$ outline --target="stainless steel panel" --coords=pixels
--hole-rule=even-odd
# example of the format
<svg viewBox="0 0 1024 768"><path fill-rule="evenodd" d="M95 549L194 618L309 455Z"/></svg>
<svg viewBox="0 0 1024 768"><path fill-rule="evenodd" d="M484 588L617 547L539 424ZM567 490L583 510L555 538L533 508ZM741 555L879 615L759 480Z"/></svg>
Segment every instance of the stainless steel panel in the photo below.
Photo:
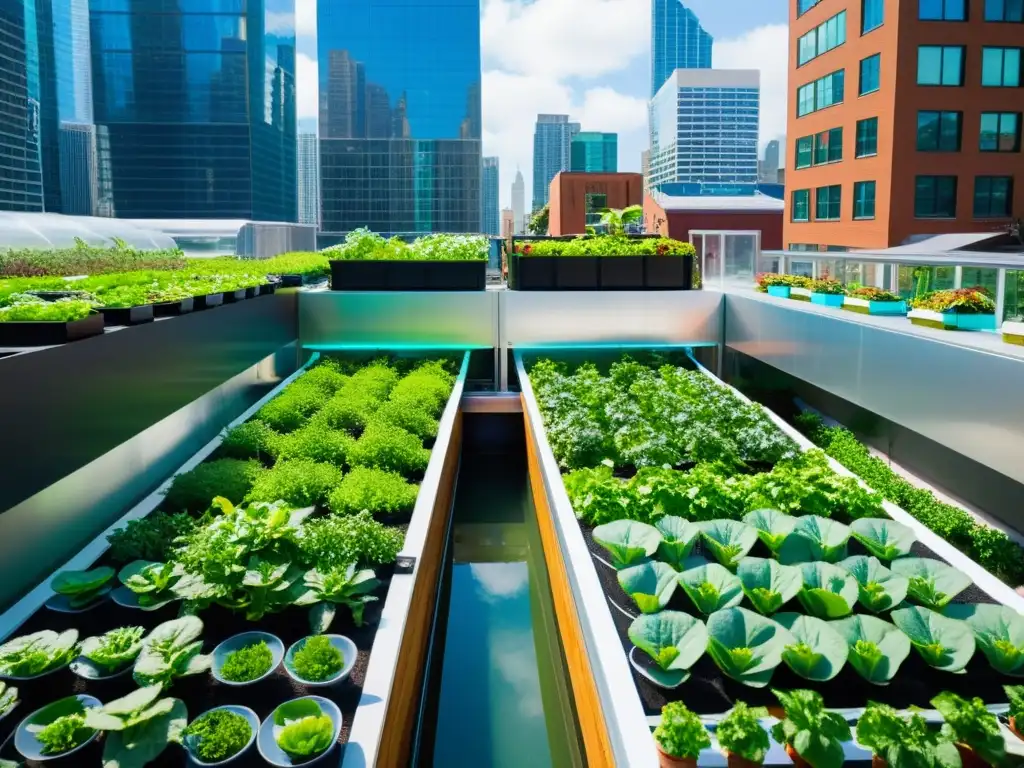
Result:
<svg viewBox="0 0 1024 768"><path fill-rule="evenodd" d="M1013 349L1001 354L995 345L988 349L958 343L963 334L951 332L915 333L910 323L875 323L835 310L828 312L794 302L771 301L757 296L729 292L725 309L726 345L843 398L983 464L1019 482L1024 482L1024 411L1020 397L1024 380L1024 361Z"/></svg>

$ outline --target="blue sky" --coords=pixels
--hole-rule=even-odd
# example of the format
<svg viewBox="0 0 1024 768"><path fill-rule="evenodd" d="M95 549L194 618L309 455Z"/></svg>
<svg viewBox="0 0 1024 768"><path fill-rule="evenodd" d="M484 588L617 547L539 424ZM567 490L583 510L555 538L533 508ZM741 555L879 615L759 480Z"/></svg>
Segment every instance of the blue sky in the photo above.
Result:
<svg viewBox="0 0 1024 768"><path fill-rule="evenodd" d="M567 113L586 129L619 133L619 169L640 170L640 153L647 145L647 95L649 87L650 0L481 0L481 41L483 61L483 98L484 154L500 157L500 200L503 207L510 204L510 187L518 165L525 177L528 199L531 193L533 125L538 112ZM762 72L761 145L784 134L786 108L787 0L684 0L715 39L714 66L721 68L757 68ZM297 0L299 56L297 78L300 119L316 116L315 0Z"/></svg>

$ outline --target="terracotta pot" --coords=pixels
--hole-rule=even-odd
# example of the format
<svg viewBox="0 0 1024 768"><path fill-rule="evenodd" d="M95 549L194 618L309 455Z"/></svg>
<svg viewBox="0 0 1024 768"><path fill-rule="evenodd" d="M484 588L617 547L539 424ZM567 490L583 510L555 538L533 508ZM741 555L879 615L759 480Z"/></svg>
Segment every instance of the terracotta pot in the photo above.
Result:
<svg viewBox="0 0 1024 768"><path fill-rule="evenodd" d="M752 761L730 753L726 753L728 768L757 768L763 764L761 763Z"/></svg>
<svg viewBox="0 0 1024 768"><path fill-rule="evenodd" d="M786 752L792 761L795 768L811 768L810 764L799 756L793 747L787 744L785 747Z"/></svg>
<svg viewBox="0 0 1024 768"><path fill-rule="evenodd" d="M958 743L957 742L956 747L960 755L961 759L962 768L989 768L990 764L978 756L976 752L968 746Z"/></svg>
<svg viewBox="0 0 1024 768"><path fill-rule="evenodd" d="M670 755L664 752L658 744L659 762L660 768L697 768L697 762L695 758L683 758Z"/></svg>
<svg viewBox="0 0 1024 768"><path fill-rule="evenodd" d="M1016 725L1015 718L1011 716L1009 719L1009 728L1014 735L1019 739L1024 740L1024 736L1018 729Z"/></svg>
<svg viewBox="0 0 1024 768"><path fill-rule="evenodd" d="M872 755L872 768L888 768L888 764L885 759L877 755Z"/></svg>

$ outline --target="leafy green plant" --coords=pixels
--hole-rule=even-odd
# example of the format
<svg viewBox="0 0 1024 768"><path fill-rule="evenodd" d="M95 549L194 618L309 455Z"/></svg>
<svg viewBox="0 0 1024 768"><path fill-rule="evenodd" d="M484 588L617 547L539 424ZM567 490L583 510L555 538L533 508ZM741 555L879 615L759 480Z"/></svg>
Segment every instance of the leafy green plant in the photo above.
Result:
<svg viewBox="0 0 1024 768"><path fill-rule="evenodd" d="M253 419L227 431L220 446L220 452L224 457L239 459L264 459L275 458L278 451L277 447L280 437L269 425L259 420Z"/></svg>
<svg viewBox="0 0 1024 768"><path fill-rule="evenodd" d="M245 497L246 501L271 503L281 501L296 507L308 507L325 504L331 493L342 482L342 471L333 465L308 459L292 459L278 462L273 468L260 473Z"/></svg>
<svg viewBox="0 0 1024 768"><path fill-rule="evenodd" d="M733 707L719 723L715 731L718 742L726 753L758 765L762 764L770 746L767 730L761 725L760 720L768 716L768 710L763 707L750 707L740 700Z"/></svg>
<svg viewBox="0 0 1024 768"><path fill-rule="evenodd" d="M872 555L880 560L890 561L909 554L912 546L916 542L916 537L912 529L907 526L892 520L875 518L863 518L853 522L851 526L852 536L860 542Z"/></svg>
<svg viewBox="0 0 1024 768"><path fill-rule="evenodd" d="M833 520L815 515L807 515L797 519L790 535L785 539L778 553L779 561L786 564L806 563L820 560L829 563L834 563L846 557L847 543L852 531L849 527Z"/></svg>
<svg viewBox="0 0 1024 768"><path fill-rule="evenodd" d="M910 653L911 645L910 639L900 630L892 624L876 617L868 615L855 615L832 623L832 627L845 639L848 645L848 662L866 681L879 685L887 684L896 674L900 666Z"/></svg>
<svg viewBox="0 0 1024 768"><path fill-rule="evenodd" d="M430 415L435 417L439 416L449 397L456 378L445 369L443 363L436 361L429 361L424 363L397 382L390 393L390 401L417 406Z"/></svg>
<svg viewBox="0 0 1024 768"><path fill-rule="evenodd" d="M684 566L685 562L700 534L700 527L677 516L665 515L654 521L654 526L662 536L657 551L657 556L660 560L678 570Z"/></svg>
<svg viewBox="0 0 1024 768"><path fill-rule="evenodd" d="M403 476L397 473L368 467L355 467L343 477L339 485L330 495L328 505L335 514L353 514L366 509L374 515L394 515L412 512L419 490L418 485L407 482Z"/></svg>
<svg viewBox="0 0 1024 768"><path fill-rule="evenodd" d="M923 717L915 713L904 714L885 704L869 702L856 725L856 738L858 743L867 748L893 768L959 768L961 761L955 746L946 734L930 727Z"/></svg>
<svg viewBox="0 0 1024 768"><path fill-rule="evenodd" d="M983 760L993 765L1001 765L1006 753L1005 742L995 715L988 711L982 699L977 697L966 699L951 692L943 692L931 700L932 705L945 719L943 730L952 740L969 748Z"/></svg>
<svg viewBox="0 0 1024 768"><path fill-rule="evenodd" d="M256 413L254 418L263 422L278 432L285 433L293 431L301 426L328 403L329 397L320 386L314 384L303 386L301 378L289 386L279 395L267 403Z"/></svg>
<svg viewBox="0 0 1024 768"><path fill-rule="evenodd" d="M301 380L303 386L318 388L327 395L333 395L345 385L349 379L341 370L339 365L336 361L329 358L324 358L315 365L311 367L302 375Z"/></svg>
<svg viewBox="0 0 1024 768"><path fill-rule="evenodd" d="M345 665L344 653L332 644L330 638L320 635L316 635L307 638L295 652L292 663L294 671L301 679L312 682L320 682L330 679L339 673Z"/></svg>
<svg viewBox="0 0 1024 768"><path fill-rule="evenodd" d="M78 630L72 629L59 634L50 630L44 630L19 637L0 645L0 675L11 677L34 677L67 665L78 653Z"/></svg>
<svg viewBox="0 0 1024 768"><path fill-rule="evenodd" d="M265 641L262 640L237 649L228 654L220 670L221 676L228 681L237 682L248 682L258 679L268 672L273 664L273 653Z"/></svg>
<svg viewBox="0 0 1024 768"><path fill-rule="evenodd" d="M915 558L907 557L894 560L891 565L891 569L894 574L909 579L908 592L910 597L924 606L937 611L941 610L962 591L972 584L972 580L968 575L940 561L929 558Z"/></svg>
<svg viewBox="0 0 1024 768"><path fill-rule="evenodd" d="M136 594L140 607L155 608L177 599L174 589L184 575L184 569L174 562L164 563L137 560L123 567L117 575L121 583Z"/></svg>
<svg viewBox="0 0 1024 768"><path fill-rule="evenodd" d="M780 565L775 560L753 557L744 557L737 567L737 574L744 593L758 612L767 616L780 609L782 605L794 598L803 586L801 570L797 567Z"/></svg>
<svg viewBox="0 0 1024 768"><path fill-rule="evenodd" d="M375 520L369 512L361 512L355 515L317 518L304 525L299 545L303 562L322 568L345 566L353 562L363 565L381 565L394 563L404 543L404 535L401 530L386 526Z"/></svg>
<svg viewBox="0 0 1024 768"><path fill-rule="evenodd" d="M755 528L761 540L773 554L777 555L785 540L793 530L797 518L774 509L758 509L749 513L743 518L743 522Z"/></svg>
<svg viewBox="0 0 1024 768"><path fill-rule="evenodd" d="M132 678L141 686L169 686L176 678L202 673L210 668L212 658L201 654L203 642L199 639L203 629L203 622L195 616L185 616L159 625L145 637L141 651L135 662Z"/></svg>
<svg viewBox="0 0 1024 768"><path fill-rule="evenodd" d="M642 613L655 613L665 608L672 596L678 583L679 574L675 569L665 563L654 561L647 561L617 571L618 582L625 593L631 597Z"/></svg>
<svg viewBox="0 0 1024 768"><path fill-rule="evenodd" d="M36 302L16 303L0 308L0 322L53 322L66 323L84 319L94 312L92 302L80 300L60 300L52 302Z"/></svg>
<svg viewBox="0 0 1024 768"><path fill-rule="evenodd" d="M614 567L618 569L624 568L654 554L660 545L662 537L658 530L650 525L630 520L619 520L595 527L592 533L594 541L610 553Z"/></svg>
<svg viewBox="0 0 1024 768"><path fill-rule="evenodd" d="M275 741L282 750L294 759L308 759L326 750L333 743L334 727L332 719L322 711L319 705L311 699L298 699L280 705L273 714Z"/></svg>
<svg viewBox="0 0 1024 768"><path fill-rule="evenodd" d="M10 685L0 680L0 718L9 713L19 702L19 692L17 688Z"/></svg>
<svg viewBox="0 0 1024 768"><path fill-rule="evenodd" d="M717 612L708 617L707 628L709 638L708 651L719 668L728 676L746 685L756 688L767 686L775 669L781 662L781 654L791 637L788 631L780 625L755 613L739 607L732 607Z"/></svg>
<svg viewBox="0 0 1024 768"><path fill-rule="evenodd" d="M924 309L943 313L952 312L963 314L993 313L995 309L995 302L984 289L966 288L935 291L925 295L911 299L911 306L916 309Z"/></svg>
<svg viewBox="0 0 1024 768"><path fill-rule="evenodd" d="M295 601L296 605L312 605L309 618L312 632L317 635L326 631L335 618L336 606L343 605L349 607L356 627L362 626L366 604L379 600L376 596L369 594L381 584L375 577L374 571L370 569L356 570L356 564L352 562L345 566L338 566L321 570L314 568L305 574L304 581L307 591Z"/></svg>
<svg viewBox="0 0 1024 768"><path fill-rule="evenodd" d="M742 601L743 593L740 579L725 567L716 562L689 569L678 575L678 580L691 601L700 612L706 615L722 609L737 605Z"/></svg>
<svg viewBox="0 0 1024 768"><path fill-rule="evenodd" d="M439 427L439 422L431 413L418 403L411 400L398 400L392 399L381 404L374 416L381 421L394 425L414 435L422 440L436 437Z"/></svg>
<svg viewBox="0 0 1024 768"><path fill-rule="evenodd" d="M1015 686L1003 686L1009 706L1009 716L1012 720L1010 727L1017 728L1016 723L1021 722L1024 726L1024 686L1017 685ZM0 708L0 712L4 711Z"/></svg>
<svg viewBox="0 0 1024 768"><path fill-rule="evenodd" d="M387 422L371 419L364 431L350 451L349 463L355 466L365 466L407 474L417 473L426 469L430 456L430 451L424 448L421 440L410 432Z"/></svg>
<svg viewBox="0 0 1024 768"><path fill-rule="evenodd" d="M79 608L89 605L110 591L112 587L110 583L116 573L114 569L107 566L101 566L90 570L76 571L60 571L51 579L50 586L53 591L68 598L69 603L72 608Z"/></svg>
<svg viewBox="0 0 1024 768"><path fill-rule="evenodd" d="M225 458L202 463L193 469L175 476L167 491L162 507L169 511L201 513L209 508L214 497L224 497L236 504L244 499L258 479L266 470L255 460L242 460Z"/></svg>
<svg viewBox="0 0 1024 768"><path fill-rule="evenodd" d="M892 611L891 617L894 624L909 637L914 648L929 665L948 672L961 672L974 654L976 646L974 636L970 628L965 622L949 618L926 608L915 606Z"/></svg>
<svg viewBox="0 0 1024 768"><path fill-rule="evenodd" d="M324 249L331 259L344 260L388 260L463 261L474 261L487 260L488 245L486 237L473 235L437 234L424 235L410 243L406 243L397 238L387 240L365 228L360 228L349 233L344 243Z"/></svg>
<svg viewBox="0 0 1024 768"><path fill-rule="evenodd" d="M80 655L102 668L109 671L114 671L134 662L142 648L145 628L138 626L116 628L101 635L86 638L81 644Z"/></svg>
<svg viewBox="0 0 1024 768"><path fill-rule="evenodd" d="M353 437L343 430L331 428L324 420L312 419L307 424L292 432L278 438L275 445L278 462L294 459L304 459L336 465L344 464L355 441Z"/></svg>
<svg viewBox="0 0 1024 768"><path fill-rule="evenodd" d="M86 710L86 726L106 732L103 754L103 765L121 768L141 768L160 756L170 743L181 743L188 719L186 705L179 699L168 697L160 698L163 686L155 684L142 687L99 708Z"/></svg>
<svg viewBox="0 0 1024 768"><path fill-rule="evenodd" d="M845 759L842 744L851 740L852 736L849 725L841 715L825 710L822 696L814 690L794 690L787 692L772 690L784 709L785 717L773 726L772 734L776 740L815 768L841 768Z"/></svg>
<svg viewBox="0 0 1024 768"><path fill-rule="evenodd" d="M840 618L851 613L858 598L858 586L856 581L848 572L836 565L822 562L812 562L800 564L803 581L803 586L796 596L809 614L826 619Z"/></svg>
<svg viewBox="0 0 1024 768"><path fill-rule="evenodd" d="M701 536L707 548L719 563L731 570L735 570L739 562L750 550L758 540L757 531L751 526L735 520L713 520L700 523Z"/></svg>
<svg viewBox="0 0 1024 768"><path fill-rule="evenodd" d="M363 430L383 404L383 400L371 392L363 390L352 393L348 393L349 384L327 402L319 412L313 417L314 421L322 423L333 429L346 430L351 433L357 434Z"/></svg>
<svg viewBox="0 0 1024 768"><path fill-rule="evenodd" d="M812 681L824 681L831 680L839 673L846 661L848 652L847 642L829 623L817 618L794 613L783 613L775 616L774 620L787 629L792 636L792 642L786 644L782 653L782 660L798 675Z"/></svg>
<svg viewBox="0 0 1024 768"><path fill-rule="evenodd" d="M141 286L123 285L96 292L97 298L101 306L108 308L127 308L141 306L150 303L150 292L148 288Z"/></svg>
<svg viewBox="0 0 1024 768"><path fill-rule="evenodd" d="M164 562L170 558L176 540L191 533L197 525L197 519L186 513L169 514L161 511L156 511L145 517L129 521L108 536L109 554L112 561L119 563L127 563L139 560L153 562Z"/></svg>
<svg viewBox="0 0 1024 768"><path fill-rule="evenodd" d="M697 715L692 712L681 702L671 702L663 706L659 723L652 734L660 750L667 755L678 758L698 759L702 749L710 747L711 743L709 734Z"/></svg>
<svg viewBox="0 0 1024 768"><path fill-rule="evenodd" d="M215 709L201 716L188 725L184 733L184 744L192 753L205 762L217 762L222 761L236 754L246 747L252 735L252 728L246 717L225 709Z"/></svg>
<svg viewBox="0 0 1024 768"><path fill-rule="evenodd" d="M973 631L976 644L982 650L993 669L1002 674L1017 676L1024 676L1024 617L1008 606L992 604L951 604L943 611L946 616L964 621Z"/></svg>
<svg viewBox="0 0 1024 768"><path fill-rule="evenodd" d="M662 611L658 613L639 615L628 628L628 636L636 647L647 654L655 661L657 668L646 672L660 685L669 688L677 687L689 677L689 670L704 653L708 642L707 630L703 623L687 614L676 611Z"/></svg>
<svg viewBox="0 0 1024 768"><path fill-rule="evenodd" d="M876 558L856 554L841 561L837 564L854 577L858 585L858 598L861 605L875 613L891 609L899 605L905 599L909 585L909 580L895 575Z"/></svg>
<svg viewBox="0 0 1024 768"><path fill-rule="evenodd" d="M56 755L67 752L82 744L92 735L94 731L85 727L84 707L79 703L79 711L60 716L45 725L29 725L27 730L31 731L42 745L42 754L47 755Z"/></svg>

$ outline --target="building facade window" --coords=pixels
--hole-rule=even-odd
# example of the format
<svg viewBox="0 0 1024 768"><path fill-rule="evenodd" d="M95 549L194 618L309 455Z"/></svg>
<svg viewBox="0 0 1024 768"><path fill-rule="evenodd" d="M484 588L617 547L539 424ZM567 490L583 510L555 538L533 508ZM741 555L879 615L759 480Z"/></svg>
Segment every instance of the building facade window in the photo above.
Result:
<svg viewBox="0 0 1024 768"><path fill-rule="evenodd" d="M914 215L918 218L956 218L957 176L916 176L915 183Z"/></svg>
<svg viewBox="0 0 1024 768"><path fill-rule="evenodd" d="M798 66L802 66L817 57L822 55L846 42L846 10L841 12L822 23L798 39Z"/></svg>
<svg viewBox="0 0 1024 768"><path fill-rule="evenodd" d="M813 165L822 165L842 161L843 128L839 127L813 135Z"/></svg>
<svg viewBox="0 0 1024 768"><path fill-rule="evenodd" d="M826 187L820 187L815 190L816 197L815 208L815 219L823 221L836 221L840 219L841 207L841 185L833 185Z"/></svg>
<svg viewBox="0 0 1024 768"><path fill-rule="evenodd" d="M854 183L854 219L875 219L875 212L876 181L862 181Z"/></svg>
<svg viewBox="0 0 1024 768"><path fill-rule="evenodd" d="M860 61L860 72L859 95L863 96L879 90L880 86L880 54L876 54Z"/></svg>
<svg viewBox="0 0 1024 768"><path fill-rule="evenodd" d="M817 5L822 0L797 0L797 16L800 17Z"/></svg>
<svg viewBox="0 0 1024 768"><path fill-rule="evenodd" d="M1021 134L1022 114L1010 112L1005 113L989 112L982 112L981 117L980 142L980 150L984 152L1018 152L1021 148Z"/></svg>
<svg viewBox="0 0 1024 768"><path fill-rule="evenodd" d="M791 198L791 220L794 222L806 222L810 220L810 189L804 189L802 190L793 190Z"/></svg>
<svg viewBox="0 0 1024 768"><path fill-rule="evenodd" d="M949 111L919 111L918 115L916 147L918 151L929 152L958 152L961 148L961 135L962 113Z"/></svg>
<svg viewBox="0 0 1024 768"><path fill-rule="evenodd" d="M796 169L801 169L811 167L813 160L813 138L812 136L798 138L796 142Z"/></svg>
<svg viewBox="0 0 1024 768"><path fill-rule="evenodd" d="M844 90L845 70L839 70L798 88L797 101L798 117L841 103L844 99Z"/></svg>
<svg viewBox="0 0 1024 768"><path fill-rule="evenodd" d="M1012 204L1012 177L1004 176L978 176L975 181L973 213L975 218L1005 218L1011 216Z"/></svg>
<svg viewBox="0 0 1024 768"><path fill-rule="evenodd" d="M862 0L861 4L862 8L862 26L861 35L865 34L881 26L884 21L884 0Z"/></svg>
<svg viewBox="0 0 1024 768"><path fill-rule="evenodd" d="M919 19L935 21L967 21L967 0L919 0Z"/></svg>
<svg viewBox="0 0 1024 768"><path fill-rule="evenodd" d="M918 46L918 68L917 85L946 86L963 86L963 78L964 46Z"/></svg>
<svg viewBox="0 0 1024 768"><path fill-rule="evenodd" d="M856 128L855 157L859 158L877 155L877 147L878 117L873 117L857 121Z"/></svg>
<svg viewBox="0 0 1024 768"><path fill-rule="evenodd" d="M984 47L982 61L982 85L989 87L1020 87L1022 71L1022 48L1006 48Z"/></svg>
<svg viewBox="0 0 1024 768"><path fill-rule="evenodd" d="M1024 23L1024 0L985 0L985 20L991 22L1005 22Z"/></svg>

